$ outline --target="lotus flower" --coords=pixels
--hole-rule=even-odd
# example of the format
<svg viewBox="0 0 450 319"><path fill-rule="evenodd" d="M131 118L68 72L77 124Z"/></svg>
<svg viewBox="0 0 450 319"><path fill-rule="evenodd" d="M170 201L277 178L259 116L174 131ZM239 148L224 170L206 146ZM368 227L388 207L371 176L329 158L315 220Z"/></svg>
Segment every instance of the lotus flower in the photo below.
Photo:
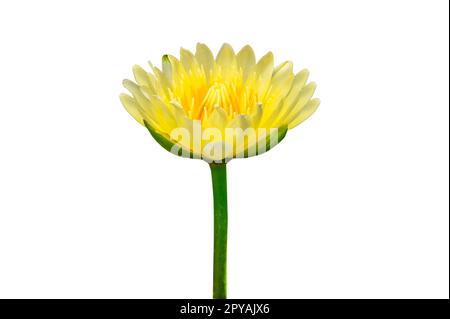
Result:
<svg viewBox="0 0 450 319"><path fill-rule="evenodd" d="M121 94L120 98L123 105L133 118L147 128L156 141L168 151L183 157L202 159L210 164L213 184L214 208L214 259L213 298L226 298L227 197L226 176L226 163L233 158L242 158L262 154L277 145L285 136L288 129L292 129L309 117L319 106L320 100L312 98L316 87L315 82L307 83L309 73L306 69L294 74L292 62L286 61L274 67L273 53L269 52L257 61L251 46L244 46L236 55L230 44L224 44L215 58L209 48L203 44L197 44L196 54L184 49L180 49L180 59L170 55L163 55L161 70L150 63L151 73L135 65L133 69L135 81L124 80L123 85L132 95Z"/></svg>

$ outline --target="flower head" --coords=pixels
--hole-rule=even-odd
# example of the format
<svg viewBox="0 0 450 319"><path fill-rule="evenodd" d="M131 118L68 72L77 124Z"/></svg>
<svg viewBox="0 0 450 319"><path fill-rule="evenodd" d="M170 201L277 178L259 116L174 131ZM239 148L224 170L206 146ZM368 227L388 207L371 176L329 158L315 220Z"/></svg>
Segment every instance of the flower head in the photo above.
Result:
<svg viewBox="0 0 450 319"><path fill-rule="evenodd" d="M130 91L131 95L121 94L120 98L127 111L140 123L146 127L157 141L166 149L180 156L199 158L209 161L224 161L237 157L246 157L264 153L283 139L288 129L292 129L310 116L319 106L319 99L312 99L316 86L314 82L307 83L309 73L306 69L294 74L292 62L286 61L275 67L272 52L267 53L257 62L251 46L245 46L236 54L230 45L224 44L215 58L208 47L203 44L197 44L195 55L186 49L180 49L180 59L170 55L163 55L161 69L150 64L152 73L147 72L137 65L133 69L136 83L125 79L122 85Z"/></svg>

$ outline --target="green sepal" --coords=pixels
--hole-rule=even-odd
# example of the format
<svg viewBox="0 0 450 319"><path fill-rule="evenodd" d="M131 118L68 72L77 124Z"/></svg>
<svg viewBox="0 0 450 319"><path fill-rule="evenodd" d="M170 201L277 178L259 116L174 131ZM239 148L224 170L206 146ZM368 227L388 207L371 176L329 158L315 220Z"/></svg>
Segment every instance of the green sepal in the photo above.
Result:
<svg viewBox="0 0 450 319"><path fill-rule="evenodd" d="M188 158L193 158L193 154L191 150L187 150L179 144L171 140L170 137L165 134L161 134L157 132L156 131L149 123L144 120L144 124L152 136L158 143L160 145L169 152L175 155ZM178 151L179 152L175 153L172 151L174 146L178 147ZM189 156L183 156L183 152L185 154L189 154Z"/></svg>
<svg viewBox="0 0 450 319"><path fill-rule="evenodd" d="M252 157L255 156L263 154L267 152L271 149L270 140L270 138L271 134L267 134L269 135L266 138L266 146L264 151L262 152L258 152L258 145L256 146L257 148L256 153L251 155L248 154L248 148L244 153L244 158ZM279 144L285 137L287 133L288 129L288 127L287 126L283 126L278 128L277 142L276 144L272 146L272 148Z"/></svg>

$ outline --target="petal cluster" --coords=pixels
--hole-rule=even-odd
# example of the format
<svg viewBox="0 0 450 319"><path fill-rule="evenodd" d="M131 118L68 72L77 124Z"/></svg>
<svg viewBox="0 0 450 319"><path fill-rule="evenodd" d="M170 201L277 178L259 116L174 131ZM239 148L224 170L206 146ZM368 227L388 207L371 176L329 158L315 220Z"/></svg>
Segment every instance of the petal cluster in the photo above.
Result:
<svg viewBox="0 0 450 319"><path fill-rule="evenodd" d="M284 137L287 130L293 128L309 117L318 108L320 101L312 97L317 86L313 82L307 83L309 73L306 69L294 74L292 62L286 61L275 67L273 55L270 51L257 61L251 46L245 46L236 54L230 44L224 44L215 58L207 45L197 44L195 53L181 48L179 58L169 55L162 56L162 68L155 67L150 63L151 73L135 65L133 69L135 81L124 80L123 84L130 94L121 94L120 98L127 111L140 123L148 128L157 141L166 148L173 148L174 144L180 148L180 155L215 160L237 157L246 153L251 146L272 145L268 140L276 132L276 138ZM227 135L233 128L235 136L230 140ZM180 132L188 133L191 137L187 139ZM251 140L246 132L254 132ZM247 136L239 142L239 134ZM200 139L195 140L195 134L200 134ZM225 147L226 141L230 147Z"/></svg>

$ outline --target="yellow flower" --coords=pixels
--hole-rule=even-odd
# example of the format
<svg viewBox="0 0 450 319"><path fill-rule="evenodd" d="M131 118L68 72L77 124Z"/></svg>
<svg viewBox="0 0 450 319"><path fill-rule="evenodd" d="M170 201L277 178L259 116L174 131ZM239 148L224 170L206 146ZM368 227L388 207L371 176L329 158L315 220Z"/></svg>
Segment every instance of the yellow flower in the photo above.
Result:
<svg viewBox="0 0 450 319"><path fill-rule="evenodd" d="M123 85L132 95L121 94L120 98L127 111L140 123L146 127L157 141L166 149L181 156L199 158L209 161L224 161L237 157L246 157L263 153L278 143L285 135L288 129L292 129L310 116L319 106L319 99L312 99L316 86L314 82L307 84L309 72L305 69L294 75L292 62L286 61L275 67L273 55L270 51L257 62L251 46L244 46L236 55L230 44L224 44L215 58L208 47L203 44L197 44L195 55L186 49L180 49L180 59L170 55L163 55L161 69L150 65L152 73L147 72L137 65L133 69L136 83L125 79Z"/></svg>
<svg viewBox="0 0 450 319"><path fill-rule="evenodd" d="M316 87L314 83L307 84L308 70L303 70L294 75L292 62L284 62L274 68L274 61L272 53L268 53L257 62L251 46L244 46L236 55L230 45L224 44L215 58L207 46L198 43L195 54L181 48L179 59L169 55L163 56L161 70L151 65L152 73L147 72L137 65L133 69L136 83L125 79L123 83L132 95L121 94L120 98L127 111L140 123L146 127L157 142L167 150L179 156L203 159L209 163L212 180L214 207L213 298L225 299L227 295L227 231L228 225L227 182L226 163L232 158L253 156L263 153L279 143L285 136L288 129L292 129L310 116L319 107L319 99L312 99Z"/></svg>

